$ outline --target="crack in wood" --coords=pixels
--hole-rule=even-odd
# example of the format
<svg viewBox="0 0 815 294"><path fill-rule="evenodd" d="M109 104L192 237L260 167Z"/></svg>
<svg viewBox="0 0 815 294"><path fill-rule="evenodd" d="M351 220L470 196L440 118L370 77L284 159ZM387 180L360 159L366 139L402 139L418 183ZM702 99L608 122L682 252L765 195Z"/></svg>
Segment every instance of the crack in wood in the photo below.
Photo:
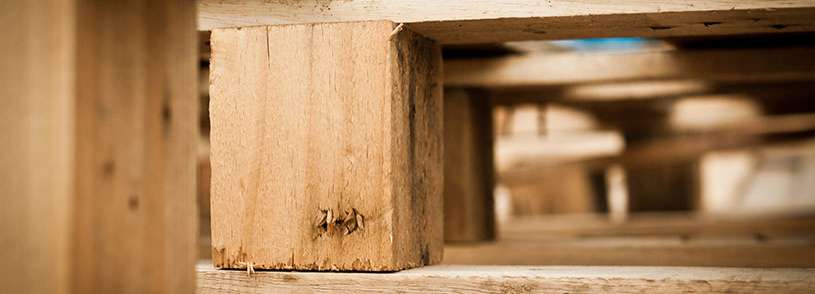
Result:
<svg viewBox="0 0 815 294"><path fill-rule="evenodd" d="M325 236L331 237L335 235L335 233L342 232L342 235L348 235L364 228L364 216L358 212L357 208L353 208L344 211L344 215L340 217L336 217L333 209L329 208L325 209L320 209L315 219L314 225L315 229L315 234L314 239Z"/></svg>

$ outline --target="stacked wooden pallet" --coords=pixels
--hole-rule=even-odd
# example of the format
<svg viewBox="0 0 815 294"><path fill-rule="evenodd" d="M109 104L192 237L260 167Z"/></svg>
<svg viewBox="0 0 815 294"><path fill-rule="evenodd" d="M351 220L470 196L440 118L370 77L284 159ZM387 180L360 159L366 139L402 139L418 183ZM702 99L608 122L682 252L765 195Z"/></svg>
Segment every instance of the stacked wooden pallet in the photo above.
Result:
<svg viewBox="0 0 815 294"><path fill-rule="evenodd" d="M731 89L732 85L812 80L815 75L807 57L814 53L810 46L742 50L724 49L661 51L632 54L586 55L579 54L535 55L444 61L444 76L437 77L440 60L424 48L434 46L423 37L441 44L455 44L604 36L668 37L782 32L789 27L774 22L808 18L810 7L768 10L755 2L741 8L718 2L704 8L680 5L669 7L640 3L612 7L600 4L553 3L554 10L540 9L531 15L512 5L484 8L486 15L431 13L415 3L295 5L259 2L234 5L203 1L200 25L212 30L213 207L213 262L218 268L387 271L438 263L442 249L438 230L443 222L446 242L481 242L495 239L492 191L493 182L491 105L552 99L535 96L577 85L663 80L700 80L716 84L716 89ZM496 243L445 246L447 264L570 264L812 267L813 260L794 257L813 253L809 235L777 242L756 241L754 232L727 242L692 239L684 235L643 243L642 237L627 243L610 237L602 240L540 240L536 232L525 232L526 240L503 239ZM458 287L444 276L512 286L493 289L503 291L539 289L549 278L528 272L547 268L430 267L384 275L256 272L257 278L243 278L241 272L220 271L199 267L200 290L288 289L292 287L321 287L311 279L352 280L354 286L331 285L328 289L389 289L390 285L415 290L413 282L439 290ZM432 164L440 134L432 131L442 124L434 117L438 108L444 108L444 189ZM738 128L738 132L789 132L789 124L756 122L758 130ZM357 139L319 135L335 128L337 132L368 133L364 149ZM383 190L358 182L361 163L369 181L387 183ZM426 203L442 196L434 193L443 193L445 204L443 220L439 208ZM396 23L375 22L319 24L328 21L375 21L379 16ZM364 92L372 80L391 88L383 93L376 87ZM438 102L439 78L444 81L444 107ZM285 130L274 125L304 119L310 123L290 125ZM693 272L718 269L676 269L693 277ZM302 163L300 170L284 171L280 168ZM354 69L364 62L373 75ZM301 189L275 177L306 184ZM364 216L366 229L359 229L357 215ZM288 66L301 60L306 72ZM706 89L692 89L697 95L717 93ZM515 275L533 282L512 284ZM695 154L718 146L696 149L687 152ZM568 270L608 270L588 267ZM792 226L808 226L805 219ZM759 257L748 261L743 253ZM805 120L802 131L812 129ZM390 128L382 129L382 122L390 122ZM248 24L273 26L247 28ZM506 279L494 276L508 271ZM575 281L588 279L576 273ZM329 53L335 58L315 58ZM634 279L650 280L647 274ZM292 85L294 79L308 83ZM340 154L346 161L334 160Z"/></svg>
<svg viewBox="0 0 815 294"><path fill-rule="evenodd" d="M13 293L154 293L322 291L626 291L630 290L808 292L814 287L815 273L805 268L761 269L688 268L530 267L441 266L446 224L462 224L461 236L446 235L453 241L482 241L494 238L488 185L494 175L470 169L490 168L489 161L478 161L461 171L462 177L444 177L444 152L463 162L489 158L490 122L486 120L484 94L496 90L515 91L577 79L612 81L629 78L615 68L640 64L646 79L702 78L725 82L811 80L811 47L660 54L610 61L605 74L593 75L595 66L607 66L603 60L574 75L551 79L552 67L525 68L528 58L442 65L441 45L612 36L681 37L815 32L815 4L810 1L675 1L671 3L587 1L311 1L198 1L127 0L109 4L90 1L12 1L0 10L2 28L0 86L3 95L0 186L6 203L0 207L2 258L9 265L0 270L0 288ZM217 270L204 266L195 271L195 172L198 131L196 18L198 30L211 31L211 202L213 263ZM525 57L566 68L579 57ZM445 84L465 88L463 99L442 100ZM352 273L264 272L258 270L381 271L394 273ZM459 150L444 149L445 136L458 134ZM811 266L811 259L798 263L772 262L757 265ZM459 197L443 206L443 196ZM444 190L459 185L450 196ZM445 135L442 127L458 132Z"/></svg>

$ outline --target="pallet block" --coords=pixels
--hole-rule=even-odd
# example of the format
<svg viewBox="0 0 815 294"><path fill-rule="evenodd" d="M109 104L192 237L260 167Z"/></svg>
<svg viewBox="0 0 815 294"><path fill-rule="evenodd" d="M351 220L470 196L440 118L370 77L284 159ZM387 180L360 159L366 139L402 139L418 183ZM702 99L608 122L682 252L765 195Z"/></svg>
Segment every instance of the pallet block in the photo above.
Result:
<svg viewBox="0 0 815 294"><path fill-rule="evenodd" d="M445 143L444 176L444 229L446 242L476 242L493 240L495 236L495 220L493 191L494 183L492 113L492 105L490 97L482 91L469 91L461 89L445 90L444 107L444 137Z"/></svg>
<svg viewBox="0 0 815 294"><path fill-rule="evenodd" d="M436 43L388 21L268 26L213 30L211 37L212 50L211 71L212 249L214 266L222 268L369 271L392 271L440 262L442 252L442 97L440 48Z"/></svg>

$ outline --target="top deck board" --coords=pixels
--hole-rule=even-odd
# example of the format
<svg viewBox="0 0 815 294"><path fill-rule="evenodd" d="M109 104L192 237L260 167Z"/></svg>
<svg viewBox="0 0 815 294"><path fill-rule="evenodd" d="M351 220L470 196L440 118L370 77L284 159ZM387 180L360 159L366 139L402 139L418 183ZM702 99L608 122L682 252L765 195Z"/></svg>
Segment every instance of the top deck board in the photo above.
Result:
<svg viewBox="0 0 815 294"><path fill-rule="evenodd" d="M722 0L710 1L679 0L675 1L618 1L596 0L570 1L563 0L537 1L516 0L508 1L466 0L437 1L427 0L341 1L312 0L285 1L239 0L235 1L203 0L199 2L199 31L219 28L282 24L383 20L404 23L415 31L445 44L486 43L510 41L624 36L641 37L667 37L723 35L755 33L804 32L815 31L815 0L777 1L768 0L750 1Z"/></svg>

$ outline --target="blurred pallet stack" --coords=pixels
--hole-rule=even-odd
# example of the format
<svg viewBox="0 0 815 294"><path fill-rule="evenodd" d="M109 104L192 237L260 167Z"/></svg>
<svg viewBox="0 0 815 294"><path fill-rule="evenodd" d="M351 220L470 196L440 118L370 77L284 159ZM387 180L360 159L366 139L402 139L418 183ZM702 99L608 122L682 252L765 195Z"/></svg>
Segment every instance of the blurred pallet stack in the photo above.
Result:
<svg viewBox="0 0 815 294"><path fill-rule="evenodd" d="M459 276L470 270L477 272L464 280L515 283L513 277L525 280L515 286L537 289L547 278L523 273L525 266L566 265L587 267L568 268L576 281L592 281L578 273L597 270L617 279L621 273L606 265L649 266L658 273L665 266L706 267L667 271L696 278L699 270L727 271L721 267L762 268L812 267L815 263L814 190L809 190L809 169L789 171L790 191L763 182L780 162L800 161L809 155L815 120L808 100L815 77L815 64L810 61L815 51L807 28L775 25L813 14L808 8L783 9L777 16L767 10L711 10L683 7L671 13L649 12L665 8L642 3L629 6L633 13L606 18L603 13L615 14L618 9L599 5L557 3L565 7L586 5L593 21L618 25L605 28L557 20L534 31L523 17L486 29L481 26L495 20L471 20L444 24L417 22L404 26L442 43L444 66L444 218L445 256L442 264L465 267L426 267L374 281L365 286L386 291L391 283L424 289L407 281L420 281L435 274ZM305 286L312 277L298 274L293 282L279 282L275 273L261 274L259 287L243 282L224 288L217 281L238 278L237 274L209 269L205 263L198 271L205 291ZM239 26L243 18L219 11L225 7L211 1L203 6L207 23L215 28ZM285 4L251 4L237 10L257 18L257 9L289 9ZM750 280L770 278L741 289L758 291L774 283L767 273L757 269ZM343 5L333 7L351 19L364 8ZM499 269L509 274L500 279L489 278L493 270L478 265L515 266ZM603 39L513 42L521 40L562 39L576 37L635 37ZM366 279L362 276L327 274L314 279ZM218 245L207 236L202 239L202 258L210 258L205 249ZM673 290L691 290L695 287L676 286L661 278L660 285ZM603 284L604 289L621 289L632 285L623 282ZM735 289L733 283L707 280L721 289ZM301 19L271 19L272 23L299 23ZM366 8L386 15L388 6ZM454 282L445 280L432 287L452 287ZM632 281L648 280L647 274L634 274ZM765 212L768 202L777 204ZM512 291L502 286L492 290Z"/></svg>

